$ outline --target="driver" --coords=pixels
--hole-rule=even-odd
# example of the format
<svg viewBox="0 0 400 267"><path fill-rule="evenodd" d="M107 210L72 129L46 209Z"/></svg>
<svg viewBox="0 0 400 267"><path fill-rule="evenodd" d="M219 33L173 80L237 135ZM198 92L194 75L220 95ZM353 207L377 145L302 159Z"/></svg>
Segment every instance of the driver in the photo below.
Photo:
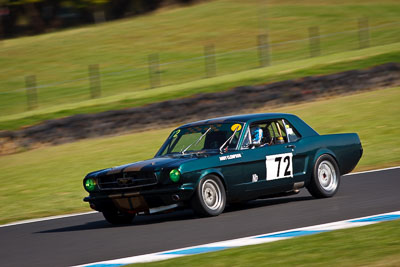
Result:
<svg viewBox="0 0 400 267"><path fill-rule="evenodd" d="M252 140L252 144L255 145L261 145L261 141L263 137L263 132L261 128L258 125L254 127L251 132Z"/></svg>

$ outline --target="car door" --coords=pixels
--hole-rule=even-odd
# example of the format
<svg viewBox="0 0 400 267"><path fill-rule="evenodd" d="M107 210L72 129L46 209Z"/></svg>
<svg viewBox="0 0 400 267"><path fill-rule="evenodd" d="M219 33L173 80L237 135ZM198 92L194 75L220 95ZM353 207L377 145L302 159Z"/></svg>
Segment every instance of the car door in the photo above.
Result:
<svg viewBox="0 0 400 267"><path fill-rule="evenodd" d="M293 159L295 154L295 150L286 144L277 144L277 145L262 147L249 150L244 152L244 157L249 159L243 172L246 177L248 177L249 182L247 187L247 191L254 191L254 193L262 195L272 193L289 190L292 188L294 182L293 177ZM248 156L245 154L251 154Z"/></svg>
<svg viewBox="0 0 400 267"><path fill-rule="evenodd" d="M293 137L294 142L291 142L286 132L284 120L280 119L276 119L263 122L255 122L253 128L262 127L264 133L263 142L260 146L252 149L246 149L243 151L246 162L246 167L243 171L249 182L247 185L247 191L253 192L255 196L259 196L278 192L292 190L295 179L294 167L293 162L297 162L297 152L296 141Z"/></svg>
<svg viewBox="0 0 400 267"><path fill-rule="evenodd" d="M282 122L286 132L287 137L287 141L286 148L291 149L293 155L292 159L293 173L293 182L296 183L304 181L307 174L307 165L309 158L310 144L304 140L302 138L298 130L294 128L290 122L285 118Z"/></svg>

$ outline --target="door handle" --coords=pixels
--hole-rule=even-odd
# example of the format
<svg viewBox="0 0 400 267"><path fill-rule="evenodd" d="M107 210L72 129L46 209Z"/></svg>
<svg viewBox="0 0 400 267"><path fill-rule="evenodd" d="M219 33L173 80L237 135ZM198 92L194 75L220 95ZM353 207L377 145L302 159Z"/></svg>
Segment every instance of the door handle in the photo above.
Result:
<svg viewBox="0 0 400 267"><path fill-rule="evenodd" d="M297 147L294 145L287 145L286 148L290 148L293 149Z"/></svg>

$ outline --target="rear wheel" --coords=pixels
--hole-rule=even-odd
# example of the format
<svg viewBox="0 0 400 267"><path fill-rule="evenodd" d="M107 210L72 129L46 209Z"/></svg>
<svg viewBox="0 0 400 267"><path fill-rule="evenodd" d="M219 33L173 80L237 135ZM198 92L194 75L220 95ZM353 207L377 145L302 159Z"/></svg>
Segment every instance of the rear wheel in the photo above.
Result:
<svg viewBox="0 0 400 267"><path fill-rule="evenodd" d="M226 204L226 195L224 187L221 181L217 176L213 175L206 175L200 182L192 199L192 207L196 214L203 216L216 216L222 213L225 208Z"/></svg>
<svg viewBox="0 0 400 267"><path fill-rule="evenodd" d="M116 209L110 209L102 211L104 218L110 223L116 225L128 224L132 223L133 220L135 216L135 214L133 214L122 212Z"/></svg>
<svg viewBox="0 0 400 267"><path fill-rule="evenodd" d="M336 194L339 187L340 181L340 172L337 164L334 158L329 155L325 154L320 156L317 160L315 164L311 181L307 188L311 195L317 198L324 198L331 197Z"/></svg>

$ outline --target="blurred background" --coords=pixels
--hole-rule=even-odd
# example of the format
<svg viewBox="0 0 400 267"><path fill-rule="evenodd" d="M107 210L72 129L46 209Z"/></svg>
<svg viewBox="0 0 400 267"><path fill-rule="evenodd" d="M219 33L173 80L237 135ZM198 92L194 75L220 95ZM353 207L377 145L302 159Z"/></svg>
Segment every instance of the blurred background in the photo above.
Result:
<svg viewBox="0 0 400 267"><path fill-rule="evenodd" d="M381 2L373 1L346 3L339 1L304 1L301 5L292 1L270 1L262 0L240 1L230 0L189 2L193 4L188 6L188 1L2 1L1 15L3 38L11 38L0 42L0 105L0 114L11 115L37 109L41 110L71 104L83 106L92 106L88 100L132 93L142 93L148 89L230 74L252 69L291 62L295 65L300 60L400 42L399 8L396 1ZM119 97L102 102L121 102Z"/></svg>
<svg viewBox="0 0 400 267"><path fill-rule="evenodd" d="M128 17L136 16L154 11L160 8L176 4L188 4L196 0L74 0L70 1L38 0L28 0L24 1L14 0L2 0L0 3L1 32L3 38L7 38L25 35L39 34L54 31L60 29L88 24L98 23Z"/></svg>
<svg viewBox="0 0 400 267"><path fill-rule="evenodd" d="M81 200L85 195L81 181L86 172L152 157L174 126L195 119L204 119L210 116L272 111L296 113L320 133L358 132L365 151L357 170L361 170L398 165L400 161L399 125L400 43L400 4L398 0L303 0L215 0L201 1L175 0L11 1L0 0L0 183L0 223L29 218L89 210ZM23 204L26 208L24 214L18 211ZM252 98L245 98L246 93L252 94Z"/></svg>

